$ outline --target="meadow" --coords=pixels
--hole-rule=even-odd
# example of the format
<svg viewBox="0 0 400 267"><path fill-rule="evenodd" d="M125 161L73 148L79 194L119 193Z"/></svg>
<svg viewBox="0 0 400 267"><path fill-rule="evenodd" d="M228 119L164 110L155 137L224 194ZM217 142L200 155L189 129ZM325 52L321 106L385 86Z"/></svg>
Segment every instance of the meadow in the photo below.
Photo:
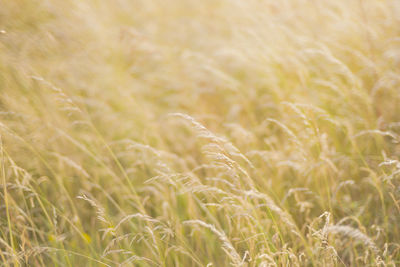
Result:
<svg viewBox="0 0 400 267"><path fill-rule="evenodd" d="M0 0L0 266L217 266L400 266L400 0L106 0Z"/></svg>

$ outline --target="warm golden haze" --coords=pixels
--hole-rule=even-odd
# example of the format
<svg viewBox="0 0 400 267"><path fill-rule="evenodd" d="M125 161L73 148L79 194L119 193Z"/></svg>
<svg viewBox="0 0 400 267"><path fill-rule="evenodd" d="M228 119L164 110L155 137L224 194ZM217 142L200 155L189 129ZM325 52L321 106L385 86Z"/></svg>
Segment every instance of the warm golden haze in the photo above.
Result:
<svg viewBox="0 0 400 267"><path fill-rule="evenodd" d="M0 266L342 266L399 266L400 259L400 0L361 0L314 1L308 0L130 0L100 1L0 0Z"/></svg>

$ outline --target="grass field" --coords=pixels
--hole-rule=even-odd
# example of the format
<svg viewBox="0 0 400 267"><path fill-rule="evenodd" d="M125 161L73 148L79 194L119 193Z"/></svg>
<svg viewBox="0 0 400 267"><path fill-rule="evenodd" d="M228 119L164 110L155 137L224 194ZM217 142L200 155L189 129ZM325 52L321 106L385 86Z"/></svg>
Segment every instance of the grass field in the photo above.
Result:
<svg viewBox="0 0 400 267"><path fill-rule="evenodd" d="M163 0L0 0L0 266L296 266L400 266L400 0Z"/></svg>

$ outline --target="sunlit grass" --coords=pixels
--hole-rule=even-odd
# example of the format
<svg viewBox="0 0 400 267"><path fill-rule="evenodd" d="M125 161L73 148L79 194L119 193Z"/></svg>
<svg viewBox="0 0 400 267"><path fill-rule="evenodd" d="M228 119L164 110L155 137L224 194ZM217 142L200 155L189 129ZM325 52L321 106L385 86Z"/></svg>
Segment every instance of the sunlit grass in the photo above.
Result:
<svg viewBox="0 0 400 267"><path fill-rule="evenodd" d="M400 1L351 1L187 0L50 1L15 0L0 1L0 173L0 266L387 266L400 265L400 90Z"/></svg>

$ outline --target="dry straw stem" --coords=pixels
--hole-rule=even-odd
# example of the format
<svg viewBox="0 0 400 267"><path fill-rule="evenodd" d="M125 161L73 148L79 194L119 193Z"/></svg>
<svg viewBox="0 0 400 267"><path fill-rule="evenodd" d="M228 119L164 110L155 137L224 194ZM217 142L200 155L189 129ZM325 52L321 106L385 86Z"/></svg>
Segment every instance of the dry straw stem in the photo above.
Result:
<svg viewBox="0 0 400 267"><path fill-rule="evenodd" d="M187 220L189 221L184 221L183 224L192 225L198 225L206 228L212 231L219 238L222 243L222 246L224 250L231 260L233 265L238 266L240 266L242 262L240 256L231 243L228 239L226 235L223 231L217 230L217 228L213 225L212 225L200 220Z"/></svg>

